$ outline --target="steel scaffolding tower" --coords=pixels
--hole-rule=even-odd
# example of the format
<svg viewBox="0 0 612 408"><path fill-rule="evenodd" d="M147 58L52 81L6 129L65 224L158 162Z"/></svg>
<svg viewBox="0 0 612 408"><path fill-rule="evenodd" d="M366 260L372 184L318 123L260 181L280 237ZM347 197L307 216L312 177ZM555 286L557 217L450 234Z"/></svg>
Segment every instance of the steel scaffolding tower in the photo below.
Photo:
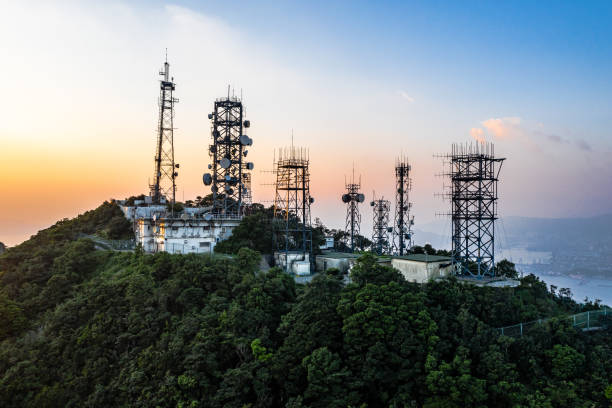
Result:
<svg viewBox="0 0 612 408"><path fill-rule="evenodd" d="M474 276L480 278L484 276L495 276L495 248L494 244L495 228L495 221L498 217L497 212L498 188L498 178L504 158L495 158L493 143L478 143L466 145L453 144L451 154L445 156L449 169L445 175L450 178L451 183L446 195L451 201L452 241L452 259L459 273Z"/></svg>
<svg viewBox="0 0 612 408"><path fill-rule="evenodd" d="M345 224L345 239L350 238L350 248L351 252L354 252L355 246L355 237L359 235L360 229L361 218L358 206L359 203L363 203L366 197L360 192L361 184L361 176L358 182L355 181L354 171L350 182L345 182L346 193L342 195L342 202L347 204L347 210Z"/></svg>
<svg viewBox="0 0 612 408"><path fill-rule="evenodd" d="M402 157L397 159L395 168L396 182L396 194L395 211L393 231L393 253L401 256L407 253L412 246L413 240L412 226L414 225L414 217L409 216L412 205L409 200L409 192L412 187L412 182L410 176L411 167L407 159Z"/></svg>
<svg viewBox="0 0 612 408"><path fill-rule="evenodd" d="M389 252L389 232L390 228L388 227L390 210L390 201L383 198L372 201L370 204L373 208L373 233L372 237L373 245L372 243L373 251L379 255L386 254Z"/></svg>
<svg viewBox="0 0 612 408"><path fill-rule="evenodd" d="M180 167L174 160L173 132L174 104L179 101L172 96L175 89L175 84L170 76L169 65L166 59L163 70L159 73L163 78L160 82L159 114L155 160L154 183L150 186L150 194L153 203L159 204L164 200L170 200L174 205L176 192L176 178L179 173L175 170Z"/></svg>
<svg viewBox="0 0 612 408"><path fill-rule="evenodd" d="M228 97L217 99L214 104L214 111L207 116L212 122L212 136L213 142L209 147L209 154L212 160L212 164L208 166L212 173L204 173L203 180L205 185L212 185L211 189L213 196L213 214L233 217L239 217L243 215L244 198L250 196L247 185L248 173L254 168L253 163L242 161L247 155L249 151L245 148L252 145L252 139L243 133L244 129L250 127L250 121L243 119L243 105L241 100L235 96L230 97L228 87Z"/></svg>
<svg viewBox="0 0 612 408"><path fill-rule="evenodd" d="M277 249L286 255L290 252L302 253L305 259L308 254L308 260L312 260L312 238L310 206L315 200L310 194L309 186L310 181L308 152L302 148L292 146L289 148L279 149L278 158L274 164L276 175L274 209L274 237ZM286 261L287 268L290 262Z"/></svg>

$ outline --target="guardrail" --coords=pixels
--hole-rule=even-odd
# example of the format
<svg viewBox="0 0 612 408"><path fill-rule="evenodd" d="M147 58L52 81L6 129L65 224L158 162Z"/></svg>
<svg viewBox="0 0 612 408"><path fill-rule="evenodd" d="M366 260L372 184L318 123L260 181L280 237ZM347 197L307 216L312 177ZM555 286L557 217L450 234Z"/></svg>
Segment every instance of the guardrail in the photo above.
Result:
<svg viewBox="0 0 612 408"><path fill-rule="evenodd" d="M584 312L568 316L560 317L557 319L562 320L571 320L573 326L581 329L585 331L601 329L608 319L612 318L612 309L605 307L603 309ZM514 325L502 327L497 329L501 335L512 337L520 337L532 327L546 323L554 318L545 318L523 323L519 323Z"/></svg>

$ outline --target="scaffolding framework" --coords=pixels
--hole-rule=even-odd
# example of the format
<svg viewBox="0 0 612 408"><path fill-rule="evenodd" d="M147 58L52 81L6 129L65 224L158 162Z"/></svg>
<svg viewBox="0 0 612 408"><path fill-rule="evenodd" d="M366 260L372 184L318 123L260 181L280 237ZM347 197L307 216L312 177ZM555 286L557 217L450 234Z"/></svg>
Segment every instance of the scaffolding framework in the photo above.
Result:
<svg viewBox="0 0 612 408"><path fill-rule="evenodd" d="M413 236L412 227L414 224L414 217L410 215L412 204L409 199L409 193L412 188L412 181L410 177L411 167L406 158L402 157L396 160L395 170L396 182L396 194L393 233L392 241L393 245L393 253L402 256L408 253L413 244Z"/></svg>
<svg viewBox="0 0 612 408"><path fill-rule="evenodd" d="M276 175L274 207L274 238L277 250L286 254L293 252L300 253L312 261L312 236L310 207L314 200L310 193L309 157L306 149L292 146L288 148L279 149L278 156L274 164L274 171Z"/></svg>
<svg viewBox="0 0 612 408"><path fill-rule="evenodd" d="M170 78L169 64L166 59L163 70L159 73L163 78L160 82L159 113L157 137L155 159L154 157L155 169L153 183L150 187L150 194L153 203L159 204L163 201L170 201L174 204L176 196L176 179L178 175L177 169L180 167L174 160L173 128L174 112L174 105L179 100L173 97L175 87L174 78Z"/></svg>
<svg viewBox="0 0 612 408"><path fill-rule="evenodd" d="M389 252L389 218L391 205L389 200L382 199L376 199L370 203L373 209L373 223L372 248L375 253L379 255L388 254Z"/></svg>
<svg viewBox="0 0 612 408"><path fill-rule="evenodd" d="M450 185L447 189L445 195L451 202L452 256L453 262L456 266L458 273L478 277L495 276L495 222L498 218L497 210L499 173L505 158L495 158L494 147L492 143L453 144L451 154L444 156L449 171L445 174L450 180Z"/></svg>
<svg viewBox="0 0 612 408"><path fill-rule="evenodd" d="M359 204L364 202L365 196L360 192L361 186L361 176L357 182L353 170L353 174L350 182L345 181L345 186L346 192L342 196L342 202L347 205L345 223L345 238L347 246L349 246L351 252L354 252L355 248L355 239L360 233L361 216L358 205Z"/></svg>
<svg viewBox="0 0 612 408"><path fill-rule="evenodd" d="M209 153L212 163L208 166L213 172L204 174L203 180L205 185L210 185L213 196L213 214L234 217L241 217L244 211L245 199L250 200L250 176L249 171L253 170L254 164L243 160L248 154L247 147L252 145L252 139L243 133L245 129L250 127L250 122L244 119L244 113L242 101L238 97L230 96L228 87L228 96L216 100L214 104L214 111L208 116L212 123L211 135L213 143L209 147Z"/></svg>

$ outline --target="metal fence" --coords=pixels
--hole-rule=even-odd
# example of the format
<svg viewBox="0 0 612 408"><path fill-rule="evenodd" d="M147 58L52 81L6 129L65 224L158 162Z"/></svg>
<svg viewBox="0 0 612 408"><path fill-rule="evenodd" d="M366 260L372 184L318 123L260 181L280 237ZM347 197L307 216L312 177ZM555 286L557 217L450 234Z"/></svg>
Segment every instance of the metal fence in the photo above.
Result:
<svg viewBox="0 0 612 408"><path fill-rule="evenodd" d="M583 330L596 330L609 323L610 319L612 319L612 309L605 307L601 309L589 311L567 316L556 318L561 321L570 321L573 327L579 328ZM546 318L499 328L497 329L501 335L512 337L519 337L529 332L530 329L550 321L554 318Z"/></svg>

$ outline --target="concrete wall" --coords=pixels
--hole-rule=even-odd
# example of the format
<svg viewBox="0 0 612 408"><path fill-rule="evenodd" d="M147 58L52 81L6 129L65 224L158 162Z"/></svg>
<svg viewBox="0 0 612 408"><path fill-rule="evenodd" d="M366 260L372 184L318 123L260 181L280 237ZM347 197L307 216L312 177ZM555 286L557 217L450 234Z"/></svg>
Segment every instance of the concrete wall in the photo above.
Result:
<svg viewBox="0 0 612 408"><path fill-rule="evenodd" d="M164 218L155 220L151 219L140 218L136 227L137 242L141 243L145 251L151 253L156 252L183 253L212 253L217 242L227 239L231 235L234 228L239 224L240 220L229 219L208 221L201 218L189 219L168 219Z"/></svg>
<svg viewBox="0 0 612 408"><path fill-rule="evenodd" d="M436 262L426 262L410 260L398 258L393 258L391 262L392 266L400 271L406 280L410 282L423 283L435 278L448 276L453 273L453 268L448 261Z"/></svg>
<svg viewBox="0 0 612 408"><path fill-rule="evenodd" d="M299 276L308 275L311 273L310 268L309 254L304 254L300 252L289 252L288 254L284 252L275 252L274 255L275 265L282 269ZM287 262L289 263L288 268L287 267Z"/></svg>
<svg viewBox="0 0 612 408"><path fill-rule="evenodd" d="M355 263L357 258L355 257L340 257L334 256L334 257L322 255L319 255L316 257L315 268L317 272L323 272L331 268L335 268L339 270L344 274L349 272Z"/></svg>

